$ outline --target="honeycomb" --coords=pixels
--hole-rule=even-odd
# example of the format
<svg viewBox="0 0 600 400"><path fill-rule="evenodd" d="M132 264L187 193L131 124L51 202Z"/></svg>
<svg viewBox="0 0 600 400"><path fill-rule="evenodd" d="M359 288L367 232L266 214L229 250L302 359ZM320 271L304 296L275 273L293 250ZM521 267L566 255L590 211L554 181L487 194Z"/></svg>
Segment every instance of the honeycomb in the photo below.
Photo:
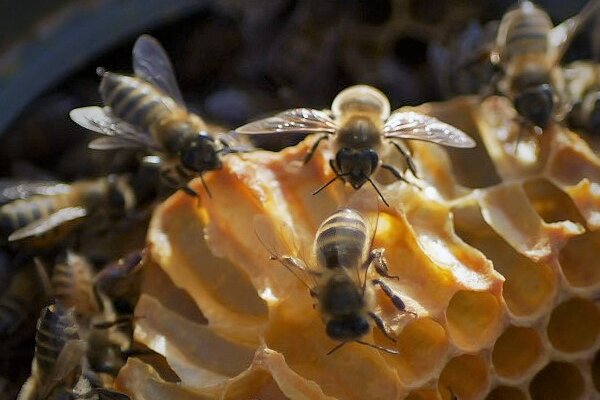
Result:
<svg viewBox="0 0 600 400"><path fill-rule="evenodd" d="M600 161L578 135L556 125L548 128L540 137L520 132L512 109L504 98L491 97L483 102L473 97L461 97L447 102L426 104L415 109L463 129L479 143L475 149L447 149L425 142L409 142L422 183L420 188L375 176L390 207L379 206L379 220L373 246L385 248L390 272L400 278L388 283L417 317L399 314L385 296L378 294L377 307L396 341L392 342L375 328L364 340L399 351L393 355L351 343L330 355L326 353L337 344L326 336L324 326L305 286L282 266L272 261L255 233L255 214L266 215L275 235L281 232L281 223L290 227L294 241L287 250L300 254L310 243L319 224L356 192L338 182L315 196L310 194L333 176L327 161L333 156L325 143L308 165L301 162L314 137L277 153L263 151L226 157L223 169L205 175L213 197L208 198L199 180L191 183L201 196L200 201L178 192L157 208L147 237L152 260L145 265L142 294L136 308L135 339L160 355L152 358L130 358L117 377L117 388L137 399L408 399L412 400L487 399L587 399L600 397L600 311L595 303L600 286L600 190Z"/></svg>

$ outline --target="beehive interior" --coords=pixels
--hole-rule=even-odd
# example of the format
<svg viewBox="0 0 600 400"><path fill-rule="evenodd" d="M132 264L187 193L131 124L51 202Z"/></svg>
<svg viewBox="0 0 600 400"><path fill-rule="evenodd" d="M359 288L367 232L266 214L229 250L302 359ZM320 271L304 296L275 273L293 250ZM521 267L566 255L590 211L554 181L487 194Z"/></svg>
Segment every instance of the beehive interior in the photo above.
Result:
<svg viewBox="0 0 600 400"><path fill-rule="evenodd" d="M118 388L131 393L143 393L144 399L175 398L262 398L362 399L367 398L448 399L587 399L600 396L600 358L598 351L600 316L596 300L600 280L598 227L600 162L578 136L559 127L550 127L536 143L528 139L515 151L511 108L504 101L492 97L482 104L472 98L461 98L442 104L428 104L417 109L465 129L480 145L475 150L447 151L429 144L410 144L425 185L421 191L398 181L380 186L391 206L380 210L374 246L385 248L391 274L399 278L388 283L418 317L399 313L382 293L377 293L377 309L397 341L393 342L376 330L364 340L400 352L396 356L350 342L331 355L326 355L337 343L326 336L322 321L305 286L282 266L269 260L269 255L256 233L256 214L271 222L274 237L283 236L284 225L294 240L281 243L288 254L306 253L318 224L355 192L336 183L315 197L310 194L332 176L326 161L332 156L326 144L310 163L302 166L302 159L312 139L278 153L261 152L227 158L223 169L205 176L213 197L202 194L201 204L181 193L172 197L156 212L149 235L155 272L145 274L146 288L135 313L145 316L137 321L136 339L164 356L181 381L178 385L161 377L158 366L131 359L118 377ZM157 280L171 289L156 289ZM191 183L203 194L200 182Z"/></svg>

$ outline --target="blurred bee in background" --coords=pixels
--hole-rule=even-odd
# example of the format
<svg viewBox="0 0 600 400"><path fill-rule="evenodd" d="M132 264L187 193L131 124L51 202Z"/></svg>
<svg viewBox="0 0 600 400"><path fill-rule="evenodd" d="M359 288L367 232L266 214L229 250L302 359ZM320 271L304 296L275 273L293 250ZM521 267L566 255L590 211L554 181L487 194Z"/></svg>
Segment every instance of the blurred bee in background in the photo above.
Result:
<svg viewBox="0 0 600 400"><path fill-rule="evenodd" d="M38 321L37 328L35 353L30 377L23 386L19 394L18 400L67 399L129 399L126 395L107 389L93 386L85 375L86 363L85 356L91 346L91 344L80 338L79 328L72 311L67 310L58 302L44 308Z"/></svg>
<svg viewBox="0 0 600 400"><path fill-rule="evenodd" d="M382 318L374 312L375 300L373 287L378 285L400 313L415 316L416 314L407 310L404 302L385 281L379 278L369 280L369 270L372 265L380 278L399 279L389 274L383 248L372 249L377 226L378 214L377 208L368 212L350 205L335 212L323 221L316 232L313 245L301 246L293 251L299 251L304 248L312 248L311 261L307 262L295 255L282 255L281 247L291 248L287 240L293 241L289 230L282 229L278 237L273 236L272 226L265 216L259 214L255 219L256 234L270 255L270 259L278 261L301 281L308 289L311 296L316 300L316 304L326 326L326 333L331 339L342 342L327 354L333 353L348 342L354 342L393 354L397 354L396 350L382 347L360 339L371 331L371 322L391 340L395 342Z"/></svg>
<svg viewBox="0 0 600 400"><path fill-rule="evenodd" d="M142 260L144 256L144 251L133 251L115 262L110 263L100 270L96 275L94 279L94 284L97 290L103 293L111 299L117 307L126 309L131 313L139 297L141 281L140 277L142 270Z"/></svg>
<svg viewBox="0 0 600 400"><path fill-rule="evenodd" d="M50 182L13 182L8 185L5 181L1 197L10 201L0 207L0 234L10 242L20 242L32 248L46 248L58 243L77 227L87 220L97 218L103 221L121 221L123 217L132 216L153 201L156 195L156 183L138 179L145 174L112 174L107 177L81 180L69 184Z"/></svg>
<svg viewBox="0 0 600 400"><path fill-rule="evenodd" d="M456 128L431 117L413 112L396 111L390 114L390 104L385 95L375 88L364 85L356 85L348 88L340 92L333 101L330 112L304 108L291 109L272 117L252 122L236 129L237 134L270 134L276 132L296 134L301 133L314 133L319 135L304 159L305 164L310 160L321 141L332 138L335 157L329 161L335 177L312 194L316 194L338 179L342 179L351 185L354 189L358 189L368 182L374 187L385 204L389 205L371 178L379 167L390 171L397 179L410 183L403 174L390 164L382 162L381 156L385 146L392 145L402 156L413 175L417 177L417 172L409 151L401 139L421 140L453 147L474 147L475 143L468 135Z"/></svg>
<svg viewBox="0 0 600 400"><path fill-rule="evenodd" d="M565 80L567 84L567 92L570 97L571 105L567 121L570 127L574 129L582 129L595 136L600 135L600 65L595 62L589 61L577 61L565 66L564 71Z"/></svg>
<svg viewBox="0 0 600 400"><path fill-rule="evenodd" d="M197 115L187 110L177 84L172 65L165 51L157 40L148 35L142 35L137 40L133 49L133 68L136 76L128 76L100 70L101 80L99 91L105 105L104 108L92 106L74 109L70 114L72 120L83 127L106 136L92 141L88 146L93 149L108 150L128 148L139 149L158 157L150 158L151 162L160 162L162 175L166 182L175 187L180 188L190 195L198 195L186 183L192 178L198 176L202 179L202 173L221 168L221 156L227 153L244 150L227 134L216 135L209 133L206 123ZM205 190L210 194L203 179Z"/></svg>
<svg viewBox="0 0 600 400"><path fill-rule="evenodd" d="M558 65L575 35L581 28L600 8L600 0L591 0L579 14L554 27L548 14L530 1L526 0L520 2L503 16L489 58L498 71L492 83L500 93L510 99L519 116L519 121L539 135L553 119L561 120L568 110L568 102L564 97L564 79Z"/></svg>

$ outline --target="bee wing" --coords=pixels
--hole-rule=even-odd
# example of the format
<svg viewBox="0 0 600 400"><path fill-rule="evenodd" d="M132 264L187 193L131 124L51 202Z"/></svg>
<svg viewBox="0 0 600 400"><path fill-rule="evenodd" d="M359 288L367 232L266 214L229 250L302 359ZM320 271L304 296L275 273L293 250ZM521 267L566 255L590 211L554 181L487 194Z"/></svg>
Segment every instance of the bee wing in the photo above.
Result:
<svg viewBox="0 0 600 400"><path fill-rule="evenodd" d="M138 130L131 125L112 116L109 108L103 108L95 106L72 109L69 114L71 119L76 123L84 128L110 137L113 140L107 141L91 141L90 148L108 149L123 148L149 148L154 150L158 150L158 146L149 134Z"/></svg>
<svg viewBox="0 0 600 400"><path fill-rule="evenodd" d="M15 241L30 237L38 236L55 228L69 221L75 220L87 216L87 210L82 207L69 207L67 208L63 208L48 216L35 221L13 232L8 238L9 241Z"/></svg>
<svg viewBox="0 0 600 400"><path fill-rule="evenodd" d="M582 28L600 9L600 0L590 0L578 14L564 21L552 29L548 38L550 48L556 51L554 62L560 61L575 36Z"/></svg>
<svg viewBox="0 0 600 400"><path fill-rule="evenodd" d="M55 363L51 373L48 377L42 388L41 393L45 394L49 394L52 389L66 378L77 368L81 366L82 358L85 355L87 347L84 340L78 339L71 339L65 343Z"/></svg>
<svg viewBox="0 0 600 400"><path fill-rule="evenodd" d="M395 112L389 117L384 126L384 137L389 138L410 139L426 141L452 147L467 148L475 147L476 143L472 138L462 131L433 117L413 112Z"/></svg>
<svg viewBox="0 0 600 400"><path fill-rule="evenodd" d="M103 388L96 388L92 390L98 395L98 399L101 400L128 400L131 398L125 394L109 389Z"/></svg>
<svg viewBox="0 0 600 400"><path fill-rule="evenodd" d="M242 134L254 134L289 133L325 133L332 134L338 129L338 125L325 112L317 110L305 108L298 108L285 111L274 116L249 123L236 129L235 132Z"/></svg>
<svg viewBox="0 0 600 400"><path fill-rule="evenodd" d="M167 54L159 42L153 37L149 35L141 35L135 43L133 50L133 68L136 75L159 88L166 94L170 96L182 106L184 106L184 101L177 83L173 67Z"/></svg>
<svg viewBox="0 0 600 400"><path fill-rule="evenodd" d="M28 198L34 195L46 195L50 196L70 192L70 185L54 181L46 181L48 180L37 181L25 180L23 181L11 179L0 179L0 204L15 200Z"/></svg>
<svg viewBox="0 0 600 400"><path fill-rule="evenodd" d="M297 246L297 242L294 240L295 236L289 226L283 223L278 226L274 226L273 222L266 216L261 214L254 217L254 225L256 235L261 243L269 253L272 260L277 260L297 278L312 292L317 285L315 278L318 274L318 272L311 270L307 265L303 259L297 256L305 247L301 248ZM294 255L287 255L290 253Z"/></svg>

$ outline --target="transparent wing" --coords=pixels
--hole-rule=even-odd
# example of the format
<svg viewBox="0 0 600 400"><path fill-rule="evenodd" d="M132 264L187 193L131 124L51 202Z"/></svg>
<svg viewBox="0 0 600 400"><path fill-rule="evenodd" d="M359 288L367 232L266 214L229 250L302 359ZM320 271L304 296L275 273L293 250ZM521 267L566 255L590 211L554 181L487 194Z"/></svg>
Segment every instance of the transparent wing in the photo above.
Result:
<svg viewBox="0 0 600 400"><path fill-rule="evenodd" d="M184 106L183 98L177 83L173 67L167 54L161 45L156 39L149 35L141 35L137 40L133 49L133 68L136 75L159 88L165 93L177 101L180 105Z"/></svg>
<svg viewBox="0 0 600 400"><path fill-rule="evenodd" d="M338 125L324 112L317 110L305 108L298 108L285 111L272 117L252 122L238 128L234 131L241 134L253 134L288 133L327 133L332 134L338 129Z"/></svg>
<svg viewBox="0 0 600 400"><path fill-rule="evenodd" d="M550 48L556 49L556 51L554 62L560 61L573 40L574 37L591 18L600 11L600 0L590 0L578 14L564 21L552 29L548 37Z"/></svg>
<svg viewBox="0 0 600 400"><path fill-rule="evenodd" d="M15 231L8 237L8 241L15 241L27 238L41 235L63 224L64 223L85 217L87 213L86 209L81 207L69 207L57 211L49 216L40 219L31 223L26 226Z"/></svg>
<svg viewBox="0 0 600 400"><path fill-rule="evenodd" d="M117 392L113 390L104 388L96 388L92 390L98 395L98 399L101 400L128 400L131 398L125 394Z"/></svg>
<svg viewBox="0 0 600 400"><path fill-rule="evenodd" d="M271 260L278 261L306 286L312 294L317 285L316 278L319 274L319 272L312 270L308 267L304 260L297 256L300 250L296 245L291 228L288 225L282 224L276 227L267 216L262 214L254 216L254 226L256 235L261 243L270 255Z"/></svg>
<svg viewBox="0 0 600 400"><path fill-rule="evenodd" d="M84 128L107 136L112 138L111 144L104 143L97 144L98 148L115 148L119 141L121 142L120 148L130 148L134 147L141 148L150 148L158 151L158 146L149 134L138 130L131 125L112 116L109 108L103 108L95 106L77 108L70 111L70 118L76 123Z"/></svg>
<svg viewBox="0 0 600 400"><path fill-rule="evenodd" d="M77 368L81 365L82 359L85 355L87 346L86 346L85 341L78 339L73 339L66 342L59 355L55 363L51 374L49 375L41 392L48 395L53 388L64 380Z"/></svg>
<svg viewBox="0 0 600 400"><path fill-rule="evenodd" d="M475 147L476 143L472 138L462 131L433 117L413 112L394 112L388 119L385 124L383 131L386 138L391 138L410 139L426 141L452 147L467 148Z"/></svg>
<svg viewBox="0 0 600 400"><path fill-rule="evenodd" d="M70 185L54 181L49 181L45 180L39 181L24 180L4 179L0 179L0 204L10 201L28 198L34 195L47 195L49 196L66 193L70 192Z"/></svg>

